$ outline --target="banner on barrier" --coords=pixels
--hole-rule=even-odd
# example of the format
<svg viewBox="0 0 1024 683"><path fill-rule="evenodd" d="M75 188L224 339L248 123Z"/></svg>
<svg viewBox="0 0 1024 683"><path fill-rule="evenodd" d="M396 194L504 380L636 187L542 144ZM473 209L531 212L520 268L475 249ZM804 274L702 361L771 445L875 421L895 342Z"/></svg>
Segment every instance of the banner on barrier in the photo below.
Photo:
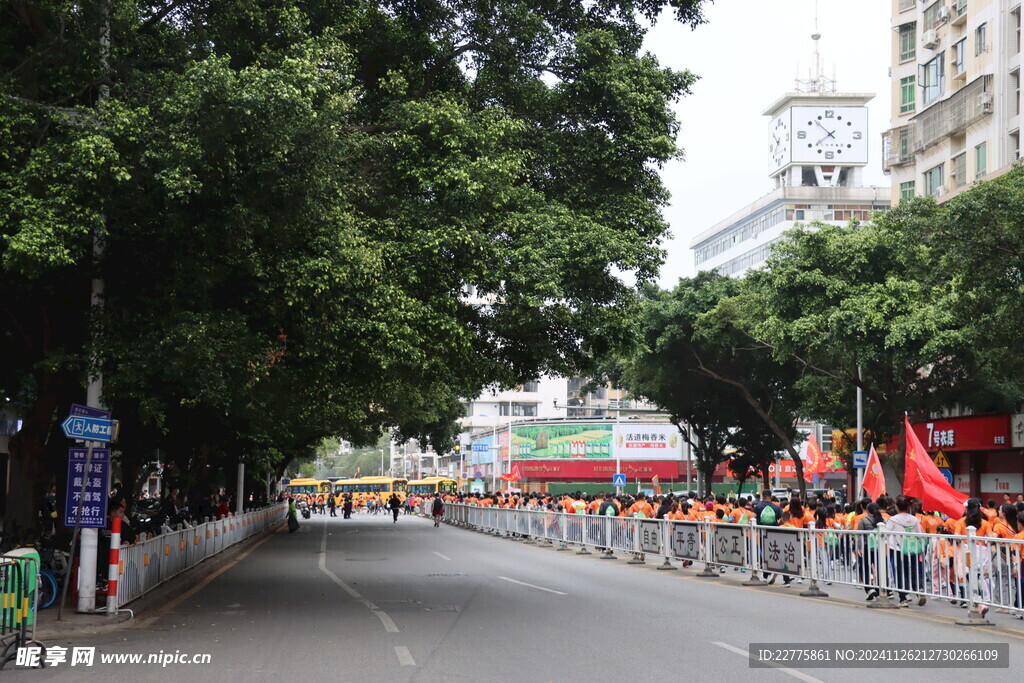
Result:
<svg viewBox="0 0 1024 683"><path fill-rule="evenodd" d="M640 526L641 548L642 552L656 554L660 553L660 545L661 535L659 522L651 520L652 521L641 521Z"/></svg>
<svg viewBox="0 0 1024 683"><path fill-rule="evenodd" d="M762 546L764 554L764 566L766 571L790 574L799 574L801 570L801 561L802 557L799 532L795 530L764 530L762 540Z"/></svg>
<svg viewBox="0 0 1024 683"><path fill-rule="evenodd" d="M745 566L748 560L747 546L744 528L716 525L713 532L714 536L713 548L714 552L714 563L719 564Z"/></svg>
<svg viewBox="0 0 1024 683"><path fill-rule="evenodd" d="M680 558L694 560L699 559L700 549L701 543L699 526L697 522L675 522L672 526L672 543L674 556Z"/></svg>

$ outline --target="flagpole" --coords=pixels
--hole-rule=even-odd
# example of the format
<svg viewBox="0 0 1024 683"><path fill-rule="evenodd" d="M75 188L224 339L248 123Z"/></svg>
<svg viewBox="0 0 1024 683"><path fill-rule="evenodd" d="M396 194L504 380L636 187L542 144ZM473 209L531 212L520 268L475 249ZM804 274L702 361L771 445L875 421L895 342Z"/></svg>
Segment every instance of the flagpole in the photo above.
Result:
<svg viewBox="0 0 1024 683"><path fill-rule="evenodd" d="M857 415L857 451L860 452L864 450L863 437L863 391L859 384L856 389L857 403L856 409ZM859 498L862 494L864 479L866 472L866 467L864 468L857 468L857 482L856 497ZM862 380L861 366L858 364L858 380Z"/></svg>

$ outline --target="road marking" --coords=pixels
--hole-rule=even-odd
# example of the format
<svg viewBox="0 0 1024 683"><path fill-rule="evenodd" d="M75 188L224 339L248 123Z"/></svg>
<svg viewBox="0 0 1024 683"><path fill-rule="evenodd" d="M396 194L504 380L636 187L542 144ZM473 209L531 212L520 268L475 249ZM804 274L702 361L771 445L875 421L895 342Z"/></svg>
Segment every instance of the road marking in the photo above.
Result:
<svg viewBox="0 0 1024 683"><path fill-rule="evenodd" d="M227 564L213 572L195 586L161 606L154 615L140 622L140 626L147 626L191 597L207 586L219 576L239 563L260 546L271 538L273 534L269 534L255 543Z"/></svg>
<svg viewBox="0 0 1024 683"><path fill-rule="evenodd" d="M498 576L497 578L513 583L558 595L567 595L567 593L543 587L506 577L502 576Z"/></svg>
<svg viewBox="0 0 1024 683"><path fill-rule="evenodd" d="M321 546L319 554L319 567L320 571L330 578L332 582L339 586L354 599L359 601L376 615L388 633L398 633L399 629L393 620L386 613L381 610L372 602L362 597L360 593L346 583L326 567L326 544L327 536L326 532L327 526L325 523L321 542Z"/></svg>
<svg viewBox="0 0 1024 683"><path fill-rule="evenodd" d="M434 550L434 554L445 560L450 561L452 559L448 557L439 552L435 551Z"/></svg>
<svg viewBox="0 0 1024 683"><path fill-rule="evenodd" d="M415 662L408 648L403 646L395 646L394 649L401 666L416 666Z"/></svg>
<svg viewBox="0 0 1024 683"><path fill-rule="evenodd" d="M778 671L786 673L794 677L807 683L824 683L821 680L799 671L770 662L765 663ZM713 644L750 660L751 658L748 651L742 649L723 642L713 641Z"/></svg>

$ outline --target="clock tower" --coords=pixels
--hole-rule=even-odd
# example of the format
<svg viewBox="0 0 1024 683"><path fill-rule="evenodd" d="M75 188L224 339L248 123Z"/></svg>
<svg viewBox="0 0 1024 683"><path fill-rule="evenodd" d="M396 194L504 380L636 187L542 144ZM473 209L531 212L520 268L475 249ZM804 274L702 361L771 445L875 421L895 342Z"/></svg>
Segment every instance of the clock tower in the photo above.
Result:
<svg viewBox="0 0 1024 683"><path fill-rule="evenodd" d="M836 93L834 79L825 78L821 72L818 45L819 33L812 35L815 44L813 72L807 81L797 81L797 91L786 94L763 112L769 118L769 174L776 188L790 186L862 187L862 168L868 164L868 116L866 104L875 96L870 94Z"/></svg>

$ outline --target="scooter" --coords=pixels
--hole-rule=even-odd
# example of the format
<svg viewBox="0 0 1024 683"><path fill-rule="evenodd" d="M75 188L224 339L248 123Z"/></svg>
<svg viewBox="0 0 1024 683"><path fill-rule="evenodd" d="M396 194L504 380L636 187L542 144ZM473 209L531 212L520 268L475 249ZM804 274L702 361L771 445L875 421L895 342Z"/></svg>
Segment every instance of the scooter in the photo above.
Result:
<svg viewBox="0 0 1024 683"><path fill-rule="evenodd" d="M297 506L301 514L304 519L310 519L311 514L309 504L305 501L300 501Z"/></svg>

